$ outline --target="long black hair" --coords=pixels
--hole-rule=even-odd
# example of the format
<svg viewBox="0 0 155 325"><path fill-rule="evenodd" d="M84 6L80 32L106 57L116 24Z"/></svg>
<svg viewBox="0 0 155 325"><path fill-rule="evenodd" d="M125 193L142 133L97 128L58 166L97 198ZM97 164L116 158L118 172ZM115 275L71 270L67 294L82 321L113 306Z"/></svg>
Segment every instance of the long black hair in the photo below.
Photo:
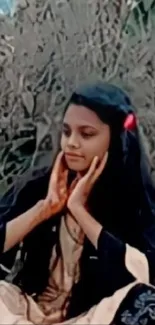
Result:
<svg viewBox="0 0 155 325"><path fill-rule="evenodd" d="M88 202L89 210L93 217L101 223L103 227L126 242L143 250L145 249L145 243L142 239L142 233L148 229L155 221L155 203L153 197L155 193L147 167L147 159L140 138L135 114L133 106L127 94L117 87L113 85L100 83L82 86L73 93L67 105L66 110L71 102L79 106L82 105L94 111L102 121L110 126L111 132L111 139L108 162L104 171L96 183L90 196ZM23 277L24 289L29 292L31 291L29 284L31 281L31 288L33 287L35 291L41 291L47 283L49 261L51 252L51 232L49 223L40 226L38 231L36 231L35 236L31 236L31 243L24 269ZM38 253L38 262L33 253L33 246L40 251Z"/></svg>
<svg viewBox="0 0 155 325"><path fill-rule="evenodd" d="M136 245L136 241L140 247L140 242L134 238L142 231L150 226L155 220L155 190L149 173L148 160L141 139L139 131L138 122L136 117L134 108L128 95L118 87L107 83L97 82L98 83L84 85L78 89L73 93L69 102L79 105L82 105L94 111L101 120L109 125L111 130L111 141L109 151L109 157L107 165L104 171L95 185L90 197L89 202L90 209L94 217L110 230L117 234L126 241L128 240L131 244Z"/></svg>

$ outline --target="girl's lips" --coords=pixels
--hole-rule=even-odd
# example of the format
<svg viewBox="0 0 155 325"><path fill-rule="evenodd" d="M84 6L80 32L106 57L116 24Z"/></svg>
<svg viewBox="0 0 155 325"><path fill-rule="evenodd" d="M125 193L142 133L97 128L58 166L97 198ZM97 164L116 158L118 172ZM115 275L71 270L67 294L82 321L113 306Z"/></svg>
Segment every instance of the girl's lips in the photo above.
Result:
<svg viewBox="0 0 155 325"><path fill-rule="evenodd" d="M83 156L80 156L72 154L66 154L65 157L68 162L70 161L71 162L77 162L83 160Z"/></svg>
<svg viewBox="0 0 155 325"><path fill-rule="evenodd" d="M82 155L78 155L73 153L65 153L66 158L67 157L78 158L83 158L83 156Z"/></svg>

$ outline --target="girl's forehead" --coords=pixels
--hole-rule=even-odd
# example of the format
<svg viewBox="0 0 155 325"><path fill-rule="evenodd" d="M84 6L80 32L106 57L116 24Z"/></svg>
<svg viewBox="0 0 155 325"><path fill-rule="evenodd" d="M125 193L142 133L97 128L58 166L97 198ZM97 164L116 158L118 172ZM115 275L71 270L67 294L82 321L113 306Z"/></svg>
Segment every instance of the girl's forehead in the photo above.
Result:
<svg viewBox="0 0 155 325"><path fill-rule="evenodd" d="M83 124L95 126L103 124L103 122L102 122L94 111L84 106L77 105L73 104L70 104L65 114L63 122L66 123L72 124L73 122L77 124Z"/></svg>

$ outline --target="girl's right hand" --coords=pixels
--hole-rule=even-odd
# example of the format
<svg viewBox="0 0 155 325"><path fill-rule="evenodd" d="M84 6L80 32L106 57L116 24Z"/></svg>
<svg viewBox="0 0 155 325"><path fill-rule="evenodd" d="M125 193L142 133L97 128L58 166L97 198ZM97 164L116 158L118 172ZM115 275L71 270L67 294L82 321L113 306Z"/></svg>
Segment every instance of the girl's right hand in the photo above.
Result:
<svg viewBox="0 0 155 325"><path fill-rule="evenodd" d="M67 202L68 196L67 184L68 176L68 170L64 162L63 152L60 152L57 157L53 168L51 173L47 195L44 201L45 213L45 219L47 219L60 212L61 212Z"/></svg>

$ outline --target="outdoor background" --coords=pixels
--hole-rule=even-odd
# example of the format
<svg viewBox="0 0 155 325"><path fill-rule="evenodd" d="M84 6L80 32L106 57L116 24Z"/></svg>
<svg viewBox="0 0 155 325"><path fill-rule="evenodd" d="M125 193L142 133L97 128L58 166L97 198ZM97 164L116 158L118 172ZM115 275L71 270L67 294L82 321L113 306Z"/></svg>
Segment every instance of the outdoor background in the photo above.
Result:
<svg viewBox="0 0 155 325"><path fill-rule="evenodd" d="M155 1L149 0L136 1L128 0L28 0L10 1L0 0L0 193L4 194L11 185L22 177L27 177L27 171L32 171L51 164L53 155L57 145L61 119L65 104L72 90L80 83L86 80L96 78L112 82L123 87L131 97L139 116L140 123L144 131L146 148L149 155L152 176L155 181Z"/></svg>

